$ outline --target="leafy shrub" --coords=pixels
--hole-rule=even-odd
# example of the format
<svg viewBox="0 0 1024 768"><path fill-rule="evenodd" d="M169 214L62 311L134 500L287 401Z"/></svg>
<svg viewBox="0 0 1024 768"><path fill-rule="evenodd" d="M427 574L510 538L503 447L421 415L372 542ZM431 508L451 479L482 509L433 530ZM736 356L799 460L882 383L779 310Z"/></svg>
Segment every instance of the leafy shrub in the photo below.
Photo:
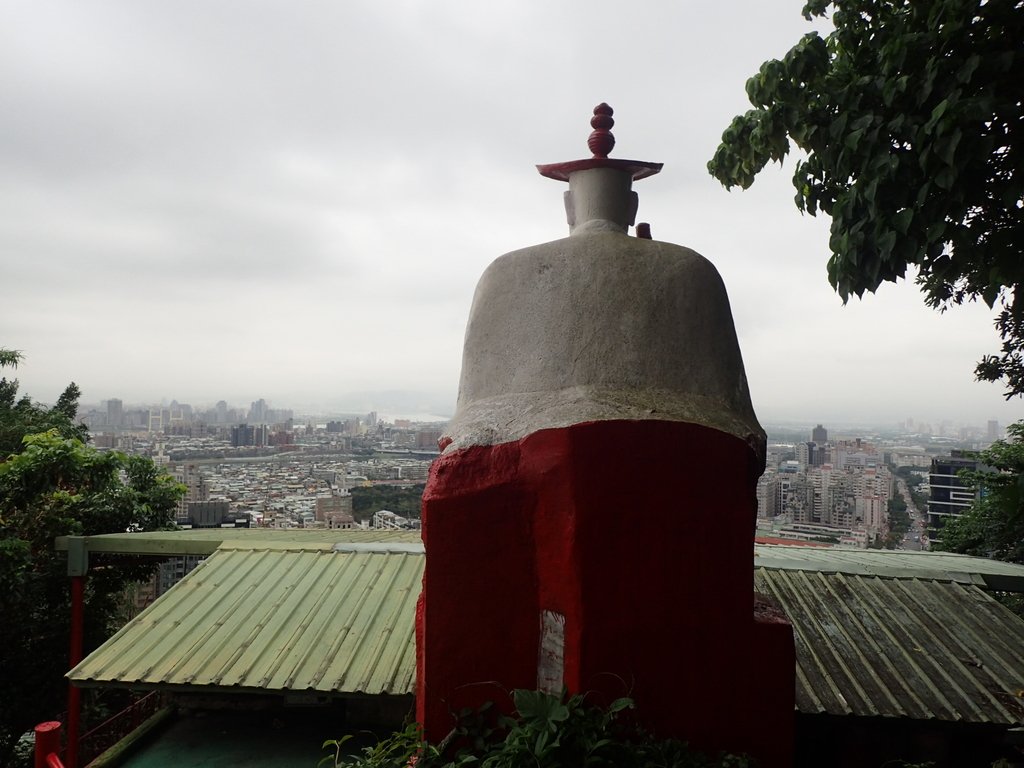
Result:
<svg viewBox="0 0 1024 768"><path fill-rule="evenodd" d="M335 753L324 758L319 765L356 768L516 768L523 766L542 768L563 768L583 766L594 768L751 768L754 764L746 757L726 754L713 759L690 749L685 743L672 739L656 739L637 727L625 714L635 706L630 698L619 698L606 708L588 705L583 694L558 696L522 689L512 692L516 716L495 715L492 705L460 713L456 728L438 745L425 742L416 723L351 757L341 755L348 737L323 743Z"/></svg>

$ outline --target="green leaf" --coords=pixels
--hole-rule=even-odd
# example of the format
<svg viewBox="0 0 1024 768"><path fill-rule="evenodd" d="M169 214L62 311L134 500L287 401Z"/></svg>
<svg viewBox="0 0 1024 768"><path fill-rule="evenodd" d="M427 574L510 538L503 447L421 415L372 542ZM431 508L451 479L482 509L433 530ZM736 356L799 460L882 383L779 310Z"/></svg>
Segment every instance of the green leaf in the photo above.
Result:
<svg viewBox="0 0 1024 768"><path fill-rule="evenodd" d="M957 74L958 81L965 84L969 82L980 64L982 58L976 53L970 55L961 67Z"/></svg>
<svg viewBox="0 0 1024 768"><path fill-rule="evenodd" d="M546 746L551 732L546 730L540 732L537 737L533 750L535 756L541 756L544 752Z"/></svg>
<svg viewBox="0 0 1024 768"><path fill-rule="evenodd" d="M607 711L610 713L616 713L628 709L633 709L635 706L634 702L631 698L624 697L614 700L609 706Z"/></svg>
<svg viewBox="0 0 1024 768"><path fill-rule="evenodd" d="M949 167L945 167L934 177L934 182L940 189L949 190L953 188L957 178L957 173L955 168Z"/></svg>
<svg viewBox="0 0 1024 768"><path fill-rule="evenodd" d="M864 198L870 205L874 205L876 195L879 183L879 179L875 178L870 181L865 189L863 194Z"/></svg>
<svg viewBox="0 0 1024 768"><path fill-rule="evenodd" d="M925 131L930 133L949 107L949 99L947 98L939 102L939 103L932 111L929 119L925 126Z"/></svg>
<svg viewBox="0 0 1024 768"><path fill-rule="evenodd" d="M896 241L897 233L892 230L886 230L877 240L878 249L882 260L887 260L891 254ZM878 276L878 270L881 266L876 266L875 271L874 278L877 282Z"/></svg>
<svg viewBox="0 0 1024 768"><path fill-rule="evenodd" d="M908 208L897 213L893 218L893 228L902 235L906 235L908 231L914 215L913 210Z"/></svg>
<svg viewBox="0 0 1024 768"><path fill-rule="evenodd" d="M851 151L856 151L859 143L864 133L864 129L859 129L853 131L847 135L844 141L844 146Z"/></svg>
<svg viewBox="0 0 1024 768"><path fill-rule="evenodd" d="M962 132L960 128L956 128L950 136L946 137L941 141L937 143L938 146L937 153L941 160L948 165L953 166L956 150L962 137Z"/></svg>
<svg viewBox="0 0 1024 768"><path fill-rule="evenodd" d="M873 124L875 117L873 113L866 113L858 118L852 123L851 128L854 130L864 130Z"/></svg>
<svg viewBox="0 0 1024 768"><path fill-rule="evenodd" d="M838 140L845 132L848 119L847 114L844 112L836 116L829 126L829 134L833 140Z"/></svg>

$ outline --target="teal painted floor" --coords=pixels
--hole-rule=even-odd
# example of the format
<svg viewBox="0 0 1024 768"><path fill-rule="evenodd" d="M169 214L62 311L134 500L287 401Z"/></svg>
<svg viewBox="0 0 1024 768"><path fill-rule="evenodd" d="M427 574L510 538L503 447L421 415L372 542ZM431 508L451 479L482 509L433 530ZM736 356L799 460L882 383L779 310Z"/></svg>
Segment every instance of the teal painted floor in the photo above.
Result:
<svg viewBox="0 0 1024 768"><path fill-rule="evenodd" d="M211 712L180 715L153 734L120 764L124 768L238 768L270 766L282 768L315 768L320 759L330 754L320 747L325 740L340 737L345 730L340 716L315 711L292 710L285 712ZM359 745L371 743L373 737L368 732L360 732L350 743L354 746L349 751L357 750Z"/></svg>

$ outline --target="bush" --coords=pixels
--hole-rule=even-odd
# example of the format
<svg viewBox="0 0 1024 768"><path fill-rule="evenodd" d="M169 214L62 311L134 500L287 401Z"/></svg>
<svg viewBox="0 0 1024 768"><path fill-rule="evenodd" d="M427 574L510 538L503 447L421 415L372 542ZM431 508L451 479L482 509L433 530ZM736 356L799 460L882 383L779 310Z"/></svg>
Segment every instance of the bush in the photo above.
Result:
<svg viewBox="0 0 1024 768"><path fill-rule="evenodd" d="M415 724L362 751L359 755L348 757L340 754L348 737L323 743L335 753L324 758L319 765L356 768L462 768L469 766L496 768L590 766L594 768L645 768L649 766L665 768L751 768L753 762L746 757L727 755L711 758L692 750L683 742L672 739L656 739L637 727L625 714L635 706L630 698L620 698L606 708L588 705L583 694L558 696L521 689L513 692L516 716L495 715L492 705L461 713L456 728L438 745L426 742Z"/></svg>

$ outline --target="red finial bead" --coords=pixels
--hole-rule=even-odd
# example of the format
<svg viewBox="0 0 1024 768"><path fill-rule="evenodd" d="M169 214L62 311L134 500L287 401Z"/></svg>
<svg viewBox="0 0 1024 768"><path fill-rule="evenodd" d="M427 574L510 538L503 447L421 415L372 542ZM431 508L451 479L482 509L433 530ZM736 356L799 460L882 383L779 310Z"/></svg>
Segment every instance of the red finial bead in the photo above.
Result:
<svg viewBox="0 0 1024 768"><path fill-rule="evenodd" d="M568 181L572 172L601 168L613 168L629 174L634 181L656 174L661 170L662 164L619 159L610 159L608 155L615 145L615 139L610 129L614 126L613 111L608 104L602 103L594 108L591 123L593 130L588 139L588 146L593 154L591 158L537 166L538 171L544 176L560 181Z"/></svg>
<svg viewBox="0 0 1024 768"><path fill-rule="evenodd" d="M610 130L614 124L612 107L603 102L594 108L591 120L591 125L594 130L588 138L588 147L596 158L607 158L615 143L615 139Z"/></svg>

